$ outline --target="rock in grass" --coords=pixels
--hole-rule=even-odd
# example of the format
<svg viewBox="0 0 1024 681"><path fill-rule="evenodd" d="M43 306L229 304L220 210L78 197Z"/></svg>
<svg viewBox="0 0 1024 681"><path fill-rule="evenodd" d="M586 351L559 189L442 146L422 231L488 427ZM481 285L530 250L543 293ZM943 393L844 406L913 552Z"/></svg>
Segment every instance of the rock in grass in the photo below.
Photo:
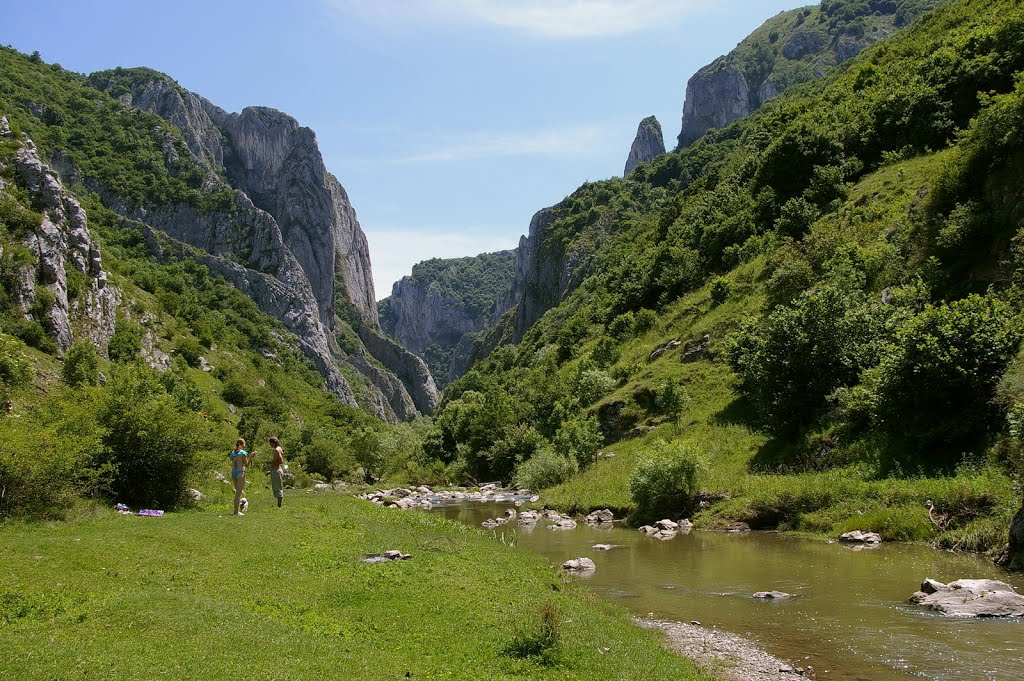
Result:
<svg viewBox="0 0 1024 681"><path fill-rule="evenodd" d="M882 538L878 533L872 532L865 532L857 530L841 534L840 541L850 543L854 543L877 544L882 542Z"/></svg>
<svg viewBox="0 0 1024 681"><path fill-rule="evenodd" d="M962 579L946 584L928 579L922 583L921 589L910 598L910 602L951 617L1024 617L1024 596L1018 595L1011 585L995 580Z"/></svg>
<svg viewBox="0 0 1024 681"><path fill-rule="evenodd" d="M590 558L581 557L565 561L562 565L563 569L570 572L586 572L593 571L597 568L595 564Z"/></svg>

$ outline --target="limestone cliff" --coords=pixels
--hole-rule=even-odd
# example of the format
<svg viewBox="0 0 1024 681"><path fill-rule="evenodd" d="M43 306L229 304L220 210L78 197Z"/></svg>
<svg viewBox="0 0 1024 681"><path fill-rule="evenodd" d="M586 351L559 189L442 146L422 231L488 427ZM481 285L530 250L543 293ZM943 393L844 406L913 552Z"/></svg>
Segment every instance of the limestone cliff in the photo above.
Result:
<svg viewBox="0 0 1024 681"><path fill-rule="evenodd" d="M689 79L685 91L679 147L689 146L709 130L721 128L748 115L788 88L821 77L829 70L846 62L872 43L885 38L937 4L938 0L927 2L831 2L825 7L814 6L781 13L769 20L740 43L734 50L701 69Z"/></svg>
<svg viewBox="0 0 1024 681"><path fill-rule="evenodd" d="M510 250L464 258L428 260L415 265L411 275L404 277L393 285L391 296L380 303L382 329L401 342L403 346L425 359L437 381L443 385L462 375L467 367L467 347L471 352L474 335L491 325L498 295L506 289L512 278L516 252Z"/></svg>
<svg viewBox="0 0 1024 681"><path fill-rule="evenodd" d="M650 116L640 122L636 136L633 142L624 168L623 177L628 177L638 164L648 162L666 151L661 126L656 117Z"/></svg>
<svg viewBox="0 0 1024 681"><path fill-rule="evenodd" d="M87 215L79 203L65 188L58 174L41 160L32 139L15 140L19 145L13 159L15 175L43 216L39 228L27 236L27 245L34 259L32 267L22 268L13 297L28 319L34 303L43 302L44 327L61 352L66 351L77 338L88 338L103 353L115 329L115 312L120 299L120 290L107 284L108 276L103 269L99 246L90 236ZM77 272L87 282L84 290L72 290L69 280L70 272ZM13 139L6 118L0 117L0 138ZM51 293L50 301L37 301L39 286ZM0 192L7 189L0 179Z"/></svg>
<svg viewBox="0 0 1024 681"><path fill-rule="evenodd" d="M419 358L389 351L378 357L362 344L343 352L335 336L349 326L379 332L368 245L345 190L324 164L314 133L284 113L264 107L249 107L238 113L228 113L203 98L184 89L165 75L145 69L118 69L89 76L92 84L110 92L126 105L142 108L166 120L180 131L190 151L206 170L205 189L233 191L232 205L225 209L198 208L192 205L172 204L144 210L106 201L126 217L160 230L173 239L201 249L215 258L207 264L253 298L263 310L276 317L299 336L302 345L341 400L350 403L357 399L372 412L387 420L411 418L419 412L415 404L431 408L437 401L436 386L422 377L429 371L409 371L409 364L423 363ZM373 388L367 394L357 394L338 370L338 364L349 364L367 379ZM412 385L395 378L398 374L421 383ZM116 194L116 188L106 188L105 194Z"/></svg>

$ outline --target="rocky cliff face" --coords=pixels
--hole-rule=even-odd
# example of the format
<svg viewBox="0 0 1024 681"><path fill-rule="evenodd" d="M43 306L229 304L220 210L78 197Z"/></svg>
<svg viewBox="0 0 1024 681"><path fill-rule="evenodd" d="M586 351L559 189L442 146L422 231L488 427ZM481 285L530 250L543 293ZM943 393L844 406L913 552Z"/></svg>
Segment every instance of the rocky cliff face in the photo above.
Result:
<svg viewBox="0 0 1024 681"><path fill-rule="evenodd" d="M436 380L444 386L467 371L477 334L491 326L497 298L508 286L513 274L515 251L509 250L470 257L447 259L434 259L415 264L411 275L404 277L393 285L391 296L380 303L382 328L405 347L426 360Z"/></svg>
<svg viewBox="0 0 1024 681"><path fill-rule="evenodd" d="M748 115L789 87L821 77L830 69L853 58L869 45L889 35L938 3L926 2L907 8L894 3L876 10L866 6L850 7L841 2L832 4L824 10L816 6L782 13L772 18L738 45L736 49L701 69L691 77L686 86L681 131L678 137L679 148L690 145L709 130L721 128Z"/></svg>
<svg viewBox="0 0 1024 681"><path fill-rule="evenodd" d="M52 294L52 301L44 312L47 331L62 353L78 338L89 338L104 353L115 330L115 312L120 299L120 291L107 283L108 275L103 269L99 248L89 234L87 215L77 200L66 191L57 173L40 159L35 146L30 139L23 139L13 159L15 173L42 214L42 221L37 231L28 235L27 244L35 260L34 267L22 269L13 297L29 319L29 311L38 296L36 286L43 287ZM68 279L71 270L86 276L87 288L72 299ZM0 118L0 137L13 140L6 118ZM6 189L0 181L0 191Z"/></svg>
<svg viewBox="0 0 1024 681"><path fill-rule="evenodd" d="M118 70L91 75L92 83L115 94L123 103L150 111L179 128L190 150L209 172L205 184L209 188L225 188L225 177L236 194L230 211L204 211L188 205L169 205L147 211L120 209L127 217L152 226L176 240L201 249L214 256L207 266L225 277L296 334L340 400L352 404L357 397L376 415L389 420L412 418L419 404L432 409L438 396L424 364L422 371L408 370L420 359L389 351L376 359L385 365L383 370L365 356L367 348L359 346L354 353L341 352L332 332L342 323L377 332L379 328L367 243L345 190L324 165L314 133L286 114L264 107L248 107L240 113L229 113L181 87L162 74L143 70ZM365 376L373 387L369 395L357 396L336 366L345 362ZM394 378L398 373L420 383L413 385Z"/></svg>
<svg viewBox="0 0 1024 681"><path fill-rule="evenodd" d="M666 151L661 126L655 116L650 116L640 122L636 136L632 145L624 168L623 177L628 177L639 164L648 162Z"/></svg>

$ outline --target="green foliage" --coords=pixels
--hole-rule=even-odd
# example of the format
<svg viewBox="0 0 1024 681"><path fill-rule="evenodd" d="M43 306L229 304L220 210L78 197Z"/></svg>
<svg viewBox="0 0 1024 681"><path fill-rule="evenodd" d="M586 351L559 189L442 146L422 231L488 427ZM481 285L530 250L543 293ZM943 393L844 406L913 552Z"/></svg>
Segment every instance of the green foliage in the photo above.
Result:
<svg viewBox="0 0 1024 681"><path fill-rule="evenodd" d="M514 478L515 484L533 490L538 490L551 487L566 481L578 472L579 468L578 462L574 457L561 455L549 448L542 448L531 457L518 465Z"/></svg>
<svg viewBox="0 0 1024 681"><path fill-rule="evenodd" d="M205 443L205 428L198 414L183 409L168 395L156 373L139 363L115 368L96 408L98 422L104 428L102 462L114 470L109 489L115 498L130 504L144 504L159 508L179 506L187 500L187 484L198 462L198 452Z"/></svg>
<svg viewBox="0 0 1024 681"><path fill-rule="evenodd" d="M18 342L13 338L0 332L0 384L12 387L23 385L33 378L33 371Z"/></svg>
<svg viewBox="0 0 1024 681"><path fill-rule="evenodd" d="M728 280L721 277L719 277L712 282L710 290L710 296L713 302L717 304L723 304L728 297L731 291L731 285Z"/></svg>
<svg viewBox="0 0 1024 681"><path fill-rule="evenodd" d="M142 348L142 329L139 324L122 317L116 323L115 331L108 344L108 355L111 361L124 363L137 361Z"/></svg>
<svg viewBox="0 0 1024 681"><path fill-rule="evenodd" d="M62 369L62 379L70 387L74 388L85 385L93 385L97 383L99 374L98 367L99 356L92 342L86 339L74 342L65 354Z"/></svg>
<svg viewBox="0 0 1024 681"><path fill-rule="evenodd" d="M516 634L509 643L505 645L502 651L505 655L532 660L543 666L556 666L560 660L560 625L556 606L550 603L545 603L540 609L541 620L539 628L532 632L522 631Z"/></svg>
<svg viewBox="0 0 1024 681"><path fill-rule="evenodd" d="M552 442L555 453L566 458L572 458L578 463L580 468L585 468L595 460L598 451L603 443L603 438L596 418L584 416L570 419L563 421L554 436Z"/></svg>
<svg viewBox="0 0 1024 681"><path fill-rule="evenodd" d="M865 381L872 397L872 413L875 423L893 437L908 442L915 452L927 452L928 461L936 465L956 464L960 453L972 445L974 440L993 426L994 416L992 405L996 385L1016 352L1021 339L1020 327L1005 302L991 297L972 296L949 304L927 308L899 329L877 368L868 372Z"/></svg>
<svg viewBox="0 0 1024 681"><path fill-rule="evenodd" d="M198 341L191 337L187 336L178 339L175 344L174 355L182 358L190 367L198 367L200 358L203 352L203 348Z"/></svg>
<svg viewBox="0 0 1024 681"><path fill-rule="evenodd" d="M629 479L629 493L635 505L634 519L641 521L653 520L655 516L668 517L688 513L694 507L694 498L700 490L701 474L708 468L704 456L692 448L661 441L652 445L650 452L640 459Z"/></svg>

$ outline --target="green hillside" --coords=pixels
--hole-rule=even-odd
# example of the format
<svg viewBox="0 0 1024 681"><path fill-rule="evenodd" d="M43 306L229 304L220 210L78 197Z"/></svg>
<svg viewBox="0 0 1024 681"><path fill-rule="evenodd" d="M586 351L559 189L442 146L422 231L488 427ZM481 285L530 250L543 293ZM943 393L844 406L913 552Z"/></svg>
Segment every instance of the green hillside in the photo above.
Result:
<svg viewBox="0 0 1024 681"><path fill-rule="evenodd" d="M129 108L88 85L86 78L4 47L0 51L0 114L10 120L11 135L0 141L0 402L5 405L0 420L0 486L0 517L28 514L60 517L84 499L115 500L172 508L186 502L188 487L207 489L239 434L254 443L258 462L267 456L266 437L278 433L296 464L297 484L352 475L382 476L389 466L401 468L415 448L415 426L390 427L359 410L342 405L324 389L324 380L300 349L298 339L241 293L194 259L202 252L167 241L159 249L136 224L106 207L114 201L141 209L177 202L208 210L232 209L232 193L225 185L203 186L204 173L184 145L179 132L155 116ZM12 161L25 136L34 141L43 160L75 169L63 177L68 190L80 200L88 216L89 233L99 244L110 285L120 291L116 331L106 349L87 341L88 277L67 266L72 329L78 342L66 353L58 352L48 314L55 302L46 287L37 286L35 300L26 313L15 298L22 277L40 267L38 253L29 246L43 219ZM168 358L160 372L150 367L161 356ZM354 371L346 377L357 386L360 379Z"/></svg>
<svg viewBox="0 0 1024 681"><path fill-rule="evenodd" d="M639 513L694 513L705 526L735 522L827 533L853 528L877 530L894 539L925 539L972 550L1003 545L1010 513L1019 505L1021 380L1016 359L1021 340L1020 217L1021 107L1024 102L1024 12L1017 3L964 0L944 5L894 37L873 46L831 77L789 91L749 117L638 169L629 182L616 179L584 185L561 203L541 248L572 256L580 286L542 318L518 345L504 345L448 389L426 449L470 477L512 479L549 488L548 502L580 510L607 505Z"/></svg>

